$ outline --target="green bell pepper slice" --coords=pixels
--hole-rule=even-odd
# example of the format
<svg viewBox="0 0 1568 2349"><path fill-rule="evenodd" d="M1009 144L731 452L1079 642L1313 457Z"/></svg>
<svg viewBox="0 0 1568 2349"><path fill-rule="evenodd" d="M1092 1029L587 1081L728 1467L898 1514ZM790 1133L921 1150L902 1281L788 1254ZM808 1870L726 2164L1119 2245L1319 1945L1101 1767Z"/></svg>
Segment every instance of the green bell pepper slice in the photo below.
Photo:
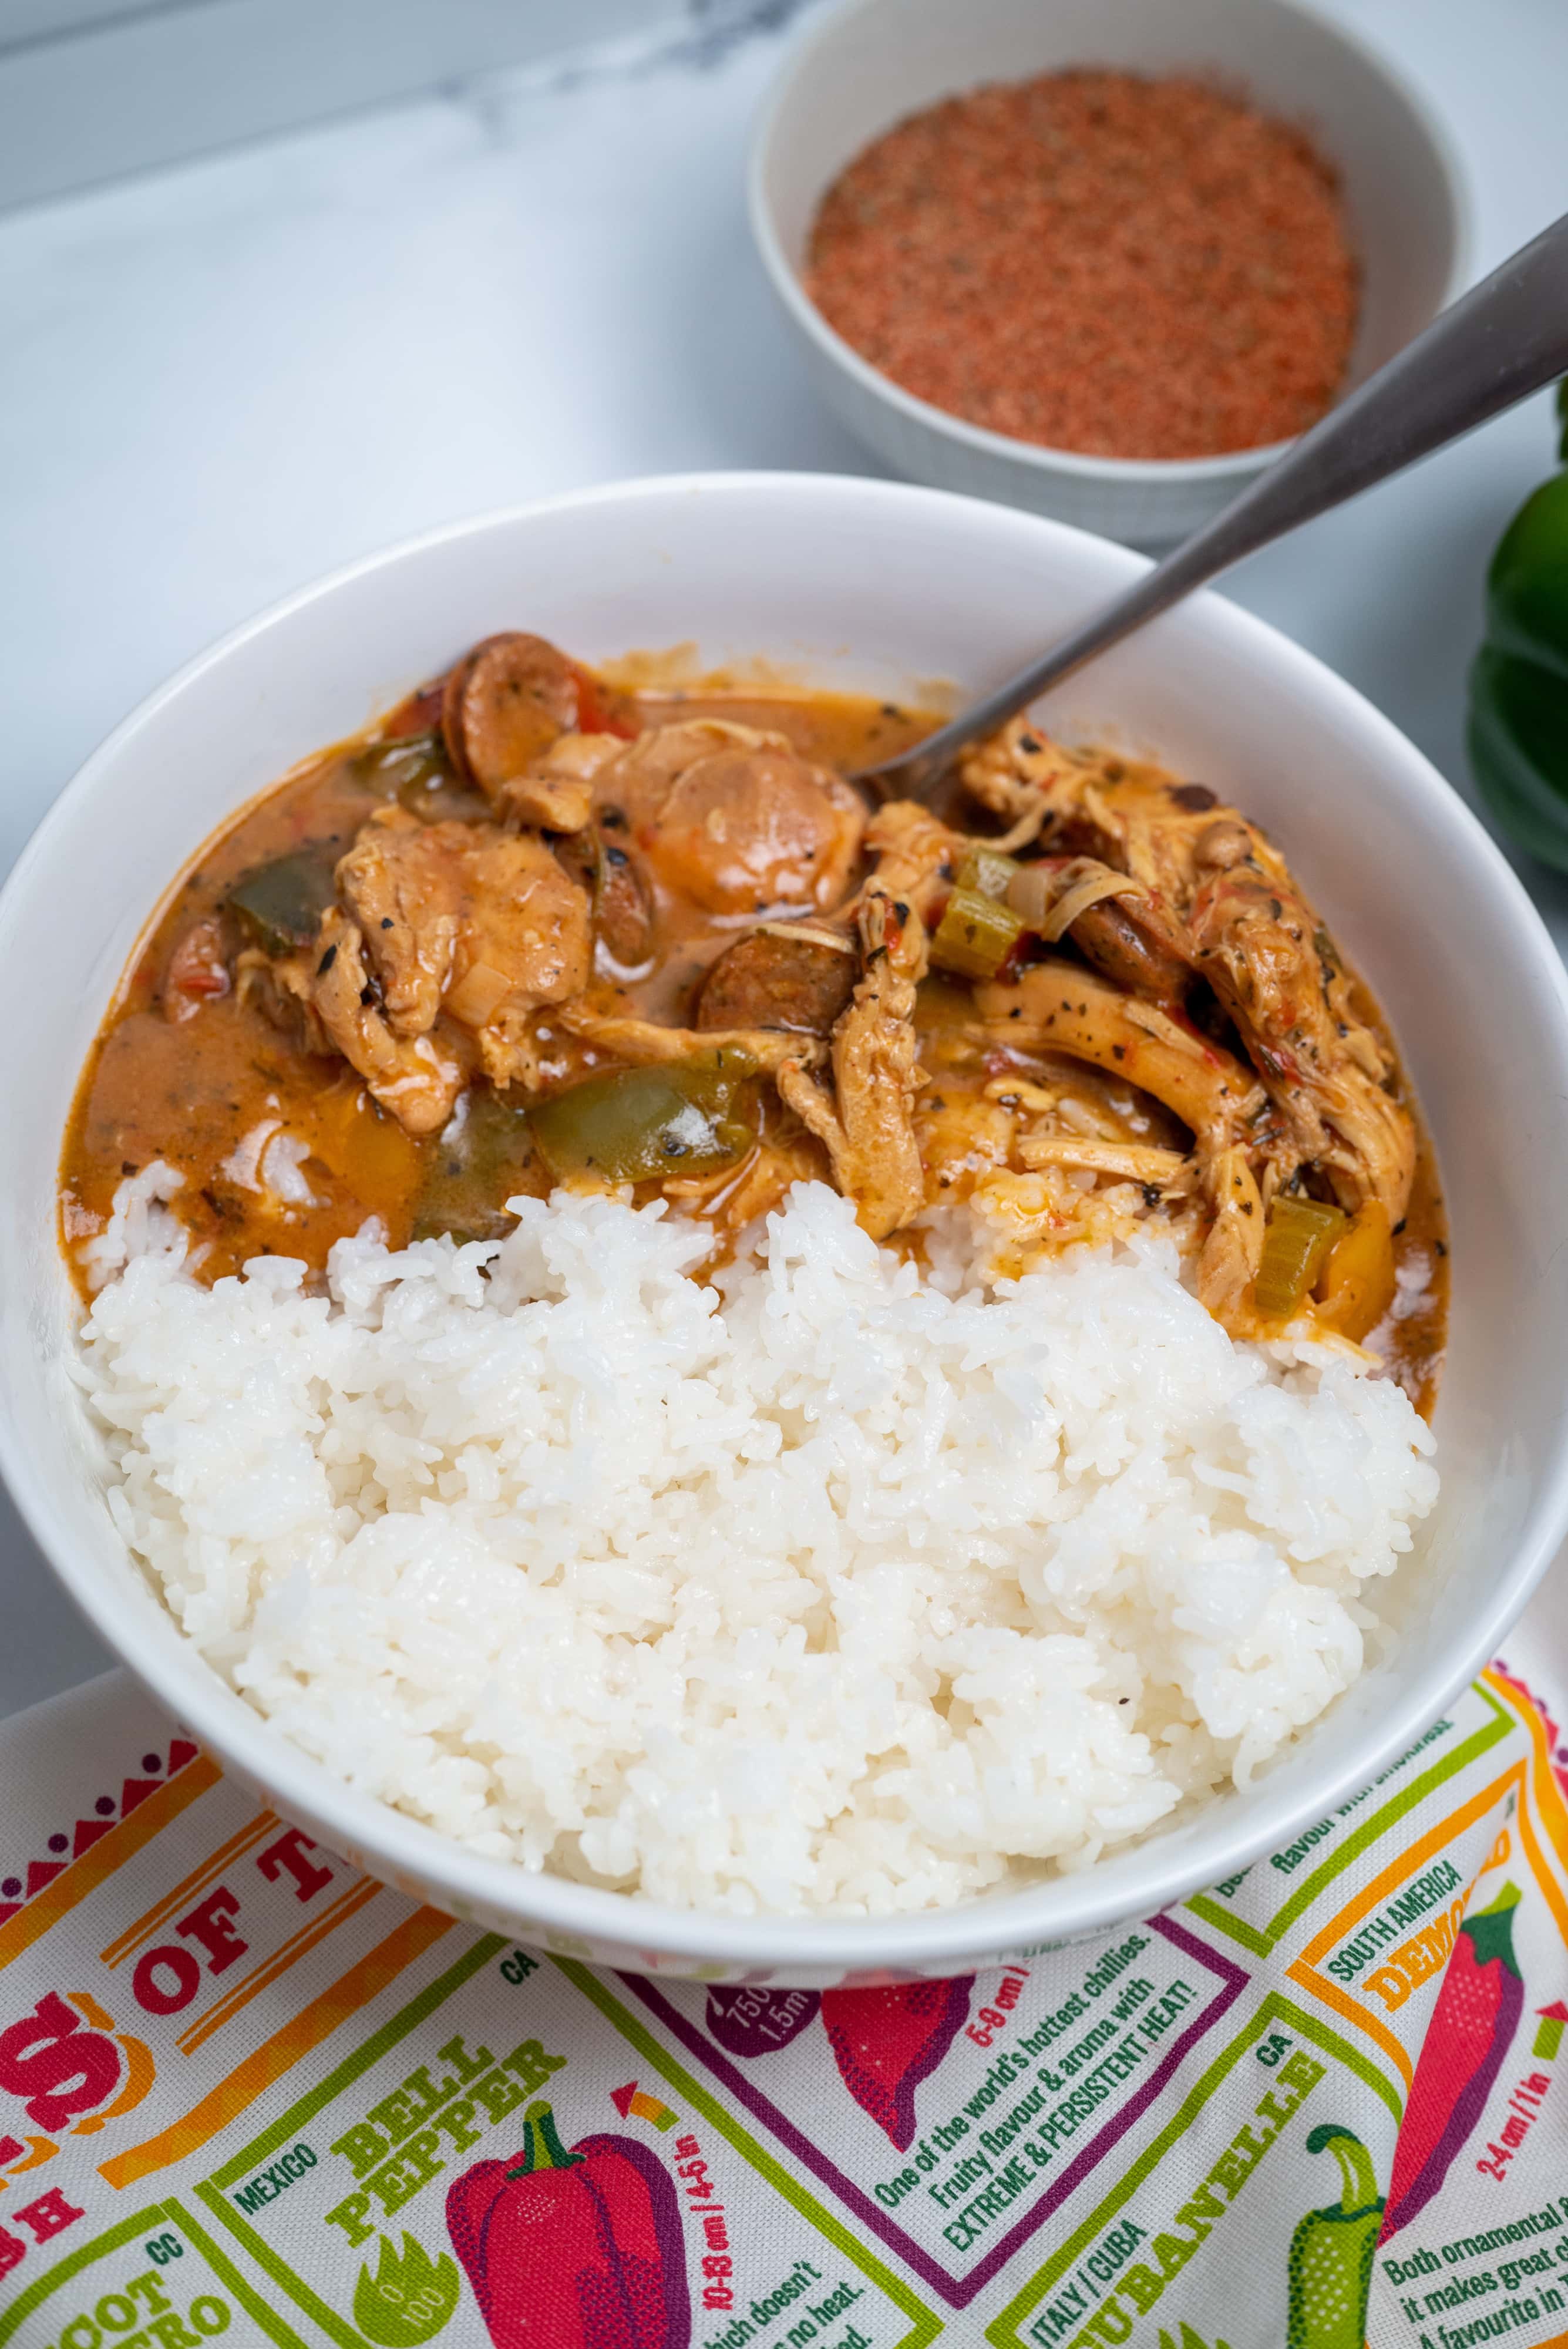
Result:
<svg viewBox="0 0 1568 2349"><path fill-rule="evenodd" d="M535 1104L528 1113L534 1142L547 1167L560 1180L587 1177L613 1184L706 1174L739 1162L755 1143L760 1125L754 1083L756 1062L741 1049L725 1045L681 1061L620 1070L589 1078Z"/></svg>
<svg viewBox="0 0 1568 2349"><path fill-rule="evenodd" d="M308 945L315 939L322 913L335 901L335 868L341 852L334 845L319 844L285 854L244 874L229 891L226 902L246 940L272 957L284 957Z"/></svg>

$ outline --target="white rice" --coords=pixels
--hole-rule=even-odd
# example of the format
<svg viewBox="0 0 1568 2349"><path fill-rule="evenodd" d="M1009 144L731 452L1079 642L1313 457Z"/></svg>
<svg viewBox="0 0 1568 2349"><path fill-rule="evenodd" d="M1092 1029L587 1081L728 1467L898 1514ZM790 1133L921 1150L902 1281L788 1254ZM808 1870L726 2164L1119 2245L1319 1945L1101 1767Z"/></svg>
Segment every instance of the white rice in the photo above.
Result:
<svg viewBox="0 0 1568 2349"><path fill-rule="evenodd" d="M926 1277L867 1239L832 1190L800 1185L720 1296L688 1278L711 1245L702 1226L601 1197L524 1201L504 1245L424 1241L395 1255L370 1230L332 1251L328 1297L306 1295L299 1263L265 1257L206 1289L183 1267L167 1169L122 1185L113 1224L90 1245L101 1288L84 1331L80 1376L109 1441L113 1517L200 1651L275 1725L344 1779L483 1853L710 1910L873 1913L949 1903L1050 1863L1076 1868L1260 1764L1356 1677L1371 1617L1355 1594L1394 1567L1437 1495L1431 1436L1400 1390L1320 1346L1235 1344L1184 1288L1168 1243L1082 1251L989 1293L972 1283L968 1216L950 1210Z"/></svg>

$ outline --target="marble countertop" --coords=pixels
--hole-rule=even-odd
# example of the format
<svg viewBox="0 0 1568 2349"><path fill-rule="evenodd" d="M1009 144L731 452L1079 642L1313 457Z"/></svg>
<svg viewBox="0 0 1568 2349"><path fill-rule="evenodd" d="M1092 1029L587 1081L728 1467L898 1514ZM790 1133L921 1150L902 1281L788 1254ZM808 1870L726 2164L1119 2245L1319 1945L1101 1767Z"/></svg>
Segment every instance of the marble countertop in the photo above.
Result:
<svg viewBox="0 0 1568 2349"><path fill-rule="evenodd" d="M742 156L755 104L785 38L776 1L725 32L629 44L550 72L484 77L412 103L0 219L0 264L9 363L0 375L7 590L0 650L0 870L95 741L161 678L230 625L313 575L405 533L475 510L611 478L713 466L877 470L816 404L752 254L742 200ZM1548 420L1539 400L1262 555L1233 574L1228 592L1324 657L1401 725L1463 791L1462 677L1477 635L1480 581L1502 521L1552 461ZM1568 12L1558 0L1490 0L1483 28L1470 0L1326 0L1325 10L1377 41L1446 118L1474 181L1478 274L1567 208ZM67 1603L0 1495L0 1714L71 1685L111 1661ZM1561 944L1568 947L1568 887L1534 867L1525 875Z"/></svg>

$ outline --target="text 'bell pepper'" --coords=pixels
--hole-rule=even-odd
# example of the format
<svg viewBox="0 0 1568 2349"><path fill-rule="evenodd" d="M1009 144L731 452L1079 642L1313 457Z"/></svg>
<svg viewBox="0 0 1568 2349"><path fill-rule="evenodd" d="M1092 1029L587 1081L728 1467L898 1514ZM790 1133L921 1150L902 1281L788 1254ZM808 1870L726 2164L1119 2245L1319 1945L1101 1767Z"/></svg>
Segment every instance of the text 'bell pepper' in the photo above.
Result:
<svg viewBox="0 0 1568 2349"><path fill-rule="evenodd" d="M1438 2191L1456 2157L1477 2125L1516 2031L1523 2007L1524 1987L1513 1946L1512 1927L1521 1895L1517 1887L1509 1882L1490 1904L1462 1920L1428 2026L1400 2128L1383 2234L1390 2237L1412 2220Z"/></svg>
<svg viewBox="0 0 1568 2349"><path fill-rule="evenodd" d="M639 2140L615 2134L592 2134L566 2149L547 2102L526 2109L524 2148L511 2161L482 2159L455 2180L447 2196L446 2219L452 2247L474 2292L495 2349L691 2349L691 2319L680 2209L673 2182L656 2154Z"/></svg>
<svg viewBox="0 0 1568 2349"><path fill-rule="evenodd" d="M1315 2127L1305 2140L1308 2153L1332 2152L1342 2173L1340 2202L1308 2211L1294 2229L1288 2261L1287 2349L1365 2349L1368 2300L1384 2208L1366 2148L1352 2131L1333 2123Z"/></svg>
<svg viewBox="0 0 1568 2349"><path fill-rule="evenodd" d="M1568 871L1568 471L1562 471L1535 491L1512 519L1496 551L1487 578L1485 636L1470 671L1468 748L1476 781L1490 812L1515 841L1542 861ZM1568 389L1559 387L1558 412L1563 427L1562 457L1568 461Z"/></svg>

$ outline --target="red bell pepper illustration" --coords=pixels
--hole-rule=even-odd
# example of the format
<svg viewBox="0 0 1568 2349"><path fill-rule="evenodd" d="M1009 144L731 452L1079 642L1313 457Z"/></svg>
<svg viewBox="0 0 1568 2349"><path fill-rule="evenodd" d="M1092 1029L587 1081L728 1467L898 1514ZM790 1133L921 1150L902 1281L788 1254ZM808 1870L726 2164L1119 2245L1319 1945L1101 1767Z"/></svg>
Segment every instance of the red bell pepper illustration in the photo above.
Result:
<svg viewBox="0 0 1568 2349"><path fill-rule="evenodd" d="M691 2349L691 2306L680 2206L673 2182L652 2149L635 2138L613 2134L589 2134L566 2151L547 2103L536 2102L526 2109L524 2147L512 2161L483 2159L458 2177L448 2192L445 2215L452 2247L475 2294L495 2349Z"/></svg>
<svg viewBox="0 0 1568 2349"><path fill-rule="evenodd" d="M944 1981L925 1981L867 1989L837 1989L823 1992L820 2011L836 2063L847 2091L884 2131L900 2152L908 2149L916 2136L915 2089L940 2063L967 2018L973 1976Z"/></svg>
<svg viewBox="0 0 1568 2349"><path fill-rule="evenodd" d="M1512 1926L1521 1893L1510 1881L1487 1907L1464 1918L1459 1930L1418 2061L1397 2143L1382 2237L1386 2240L1414 2219L1440 2189L1449 2168L1477 2124L1514 2036L1523 2007L1524 1987L1513 1947Z"/></svg>

